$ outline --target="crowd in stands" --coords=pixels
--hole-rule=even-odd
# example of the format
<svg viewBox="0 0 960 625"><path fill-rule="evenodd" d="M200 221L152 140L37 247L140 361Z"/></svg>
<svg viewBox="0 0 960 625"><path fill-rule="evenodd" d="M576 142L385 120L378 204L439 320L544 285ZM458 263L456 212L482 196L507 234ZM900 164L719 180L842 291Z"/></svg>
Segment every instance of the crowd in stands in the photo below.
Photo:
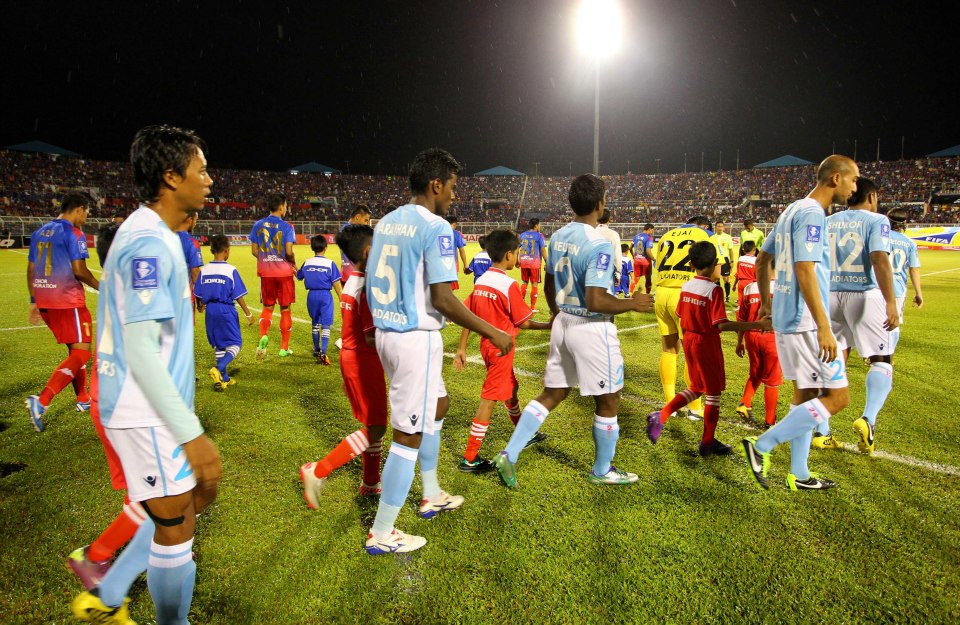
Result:
<svg viewBox="0 0 960 625"><path fill-rule="evenodd" d="M734 221L748 215L758 222L773 222L784 206L807 193L815 177L815 165L790 167L656 174L631 174L605 177L608 187L608 204L617 223L676 223L693 212L707 213L713 220ZM344 221L355 205L366 204L376 218L408 200L407 177L398 175L384 176L274 172L225 169L210 169L216 183L204 216L208 220L252 220L263 216L257 202L266 192L279 192L288 196L293 221ZM0 150L0 215L43 217L53 215L65 189L84 189L101 202L98 217L125 216L137 205L129 164L124 163ZM458 181L455 211L462 222L514 222L519 214L536 216L545 221L565 221L569 216L567 199L568 177L464 176ZM960 188L960 159L953 157L861 163L861 173L880 184L883 202L926 202L939 190ZM933 206L921 220L938 223L957 223L960 217L955 205ZM746 209L745 199L752 197L767 200Z"/></svg>

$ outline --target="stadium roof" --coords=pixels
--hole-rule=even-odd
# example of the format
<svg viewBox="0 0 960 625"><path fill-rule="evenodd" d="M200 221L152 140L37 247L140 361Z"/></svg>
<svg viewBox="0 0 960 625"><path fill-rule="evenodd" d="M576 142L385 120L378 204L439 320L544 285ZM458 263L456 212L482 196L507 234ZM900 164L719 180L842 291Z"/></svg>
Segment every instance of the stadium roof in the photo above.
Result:
<svg viewBox="0 0 960 625"><path fill-rule="evenodd" d="M926 155L929 157L960 156L960 144L955 146Z"/></svg>
<svg viewBox="0 0 960 625"><path fill-rule="evenodd" d="M64 155L65 156L77 157L81 154L40 141L35 141L37 140L8 146L4 149L15 151L39 153Z"/></svg>
<svg viewBox="0 0 960 625"><path fill-rule="evenodd" d="M806 160L790 155L785 155L756 165L755 168L778 167L808 165L813 164L811 161Z"/></svg>
<svg viewBox="0 0 960 625"><path fill-rule="evenodd" d="M525 175L524 173L504 166L496 166L476 173L473 175L480 176L521 176Z"/></svg>
<svg viewBox="0 0 960 625"><path fill-rule="evenodd" d="M288 170L291 173L307 172L311 173L338 174L342 173L341 170L335 169L317 162L314 161L306 163L293 167Z"/></svg>

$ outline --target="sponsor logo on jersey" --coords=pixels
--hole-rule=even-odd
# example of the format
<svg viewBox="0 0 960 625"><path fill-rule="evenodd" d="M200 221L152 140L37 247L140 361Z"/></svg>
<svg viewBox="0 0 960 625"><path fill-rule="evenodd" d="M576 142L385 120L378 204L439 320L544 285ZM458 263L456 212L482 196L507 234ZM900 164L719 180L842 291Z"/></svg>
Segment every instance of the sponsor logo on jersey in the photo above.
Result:
<svg viewBox="0 0 960 625"><path fill-rule="evenodd" d="M133 289L137 290L148 289L155 289L159 288L158 263L157 257L137 257L133 259L132 284Z"/></svg>
<svg viewBox="0 0 960 625"><path fill-rule="evenodd" d="M154 487L157 481L157 477L152 475L148 476L146 476L143 478L146 483L151 487Z"/></svg>
<svg viewBox="0 0 960 625"><path fill-rule="evenodd" d="M611 255L602 252L598 254L597 267L598 271L605 271L610 265Z"/></svg>
<svg viewBox="0 0 960 625"><path fill-rule="evenodd" d="M410 421L412 425L415 425L418 419L419 419L419 415L414 414L410 416Z"/></svg>
<svg viewBox="0 0 960 625"><path fill-rule="evenodd" d="M449 256L451 257L455 255L453 244L452 237L448 235L440 235L438 238L439 251L441 256Z"/></svg>

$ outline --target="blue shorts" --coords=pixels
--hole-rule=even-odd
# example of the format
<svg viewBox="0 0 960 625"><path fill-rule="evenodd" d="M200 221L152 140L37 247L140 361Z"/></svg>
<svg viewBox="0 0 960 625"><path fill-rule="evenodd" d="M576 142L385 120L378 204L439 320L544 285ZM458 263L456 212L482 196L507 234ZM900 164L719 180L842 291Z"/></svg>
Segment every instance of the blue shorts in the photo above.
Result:
<svg viewBox="0 0 960 625"><path fill-rule="evenodd" d="M242 338L240 329L238 312L233 304L225 304L213 302L205 307L205 323L208 341L213 348L221 350L233 345L242 345Z"/></svg>
<svg viewBox="0 0 960 625"><path fill-rule="evenodd" d="M308 311L313 325L332 326L334 318L334 300L330 290L310 290L308 294L307 305Z"/></svg>

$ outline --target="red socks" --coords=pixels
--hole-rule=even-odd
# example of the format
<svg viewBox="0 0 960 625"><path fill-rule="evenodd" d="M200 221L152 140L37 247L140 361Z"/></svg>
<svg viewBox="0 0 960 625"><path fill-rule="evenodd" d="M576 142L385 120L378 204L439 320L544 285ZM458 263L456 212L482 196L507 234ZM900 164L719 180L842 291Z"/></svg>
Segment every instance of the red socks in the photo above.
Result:
<svg viewBox="0 0 960 625"><path fill-rule="evenodd" d="M765 386L764 394L765 410L765 423L769 425L774 425L776 421L776 411L779 394L779 387L775 386Z"/></svg>
<svg viewBox="0 0 960 625"><path fill-rule="evenodd" d="M74 383L75 388L79 387L84 395L88 395L85 400L89 402L89 396L86 392L85 365L90 358L91 352L87 350L77 349L71 349L67 358L60 363L49 379L39 398L41 404L45 407L49 405L53 398L57 394L69 384ZM78 399L82 399L80 390L78 390ZM82 376L82 380L76 380Z"/></svg>
<svg viewBox="0 0 960 625"><path fill-rule="evenodd" d="M118 549L130 541L147 516L145 512L139 503L131 502L127 496L122 511L117 517L90 546L88 554L89 559L95 561L101 561L113 558Z"/></svg>
<svg viewBox="0 0 960 625"><path fill-rule="evenodd" d="M684 407L695 399L699 397L699 394L689 389L685 389L674 396L675 397L661 409L660 418L661 423L665 424L671 414Z"/></svg>
<svg viewBox="0 0 960 625"><path fill-rule="evenodd" d="M367 430L361 429L350 434L344 439L324 458L316 463L314 473L316 477L323 478L327 476L334 470L342 466L368 449L370 445ZM377 482L365 482L370 485Z"/></svg>
<svg viewBox="0 0 960 625"><path fill-rule="evenodd" d="M740 403L747 407L751 407L753 399L758 388L758 383L752 378L748 376L744 389L741 401Z"/></svg>
<svg viewBox="0 0 960 625"><path fill-rule="evenodd" d="M464 457L469 462L473 462L477 456L490 423L483 423L475 419L472 421L470 435Z"/></svg>
<svg viewBox="0 0 960 625"><path fill-rule="evenodd" d="M507 409L509 418L515 427L517 425L522 414L522 411L519 404L519 401L515 401L517 402L512 404L508 402L505 402L505 406Z"/></svg>
<svg viewBox="0 0 960 625"><path fill-rule="evenodd" d="M706 395L704 414L704 432L701 442L705 444L714 441L715 431L719 419L720 399L720 395Z"/></svg>
<svg viewBox="0 0 960 625"><path fill-rule="evenodd" d="M266 336L272 324L273 307L264 307L261 312L259 322L260 337Z"/></svg>
<svg viewBox="0 0 960 625"><path fill-rule="evenodd" d="M289 348L289 343L293 321L291 312L288 308L287 310L281 310L280 317L281 349L286 350Z"/></svg>
<svg viewBox="0 0 960 625"><path fill-rule="evenodd" d="M524 299L526 298L527 285L526 281L520 285L521 298Z"/></svg>
<svg viewBox="0 0 960 625"><path fill-rule="evenodd" d="M538 287L535 285L533 285L531 291L531 308L534 309L536 308L536 304L538 297Z"/></svg>

